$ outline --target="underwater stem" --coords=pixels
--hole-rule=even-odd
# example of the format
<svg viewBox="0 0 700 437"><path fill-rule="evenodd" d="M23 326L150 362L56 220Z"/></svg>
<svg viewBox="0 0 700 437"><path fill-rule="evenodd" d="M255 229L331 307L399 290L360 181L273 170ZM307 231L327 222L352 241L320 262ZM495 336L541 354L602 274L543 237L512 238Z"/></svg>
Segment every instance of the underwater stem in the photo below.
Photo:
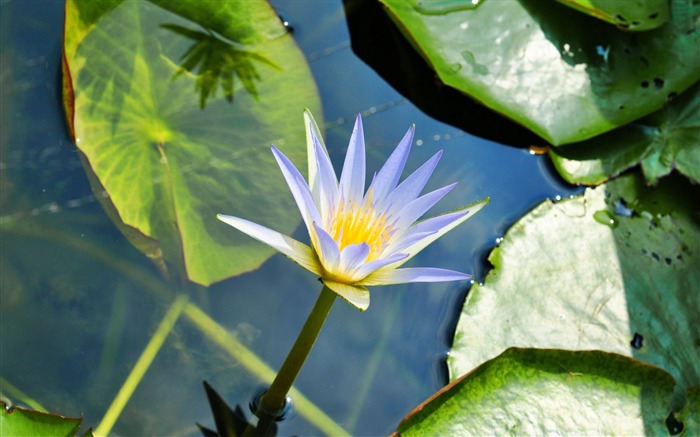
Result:
<svg viewBox="0 0 700 437"><path fill-rule="evenodd" d="M271 385L260 401L256 414L261 419L265 416L275 416L281 412L285 406L287 395L315 342L335 300L336 294L325 285L292 348Z"/></svg>
<svg viewBox="0 0 700 437"><path fill-rule="evenodd" d="M104 436L108 435L123 409L153 361L168 335L172 330L177 320L185 307L187 303L187 296L181 293L168 310L137 362L94 432L95 436Z"/></svg>
<svg viewBox="0 0 700 437"><path fill-rule="evenodd" d="M114 252L97 245L80 236L53 228L35 226L27 227L27 222L12 222L2 230L16 235L44 240L56 244L61 244L77 252L91 257L137 284L160 300L169 299L173 292L162 280L143 268L114 255ZM243 367L255 377L265 382L272 381L275 375L274 370L261 360L254 352L238 341L234 335L213 319L195 304L187 303L183 314L188 321L199 330L213 343L243 365ZM340 436L351 435L293 386L290 392L294 398L296 411L324 434L331 436Z"/></svg>

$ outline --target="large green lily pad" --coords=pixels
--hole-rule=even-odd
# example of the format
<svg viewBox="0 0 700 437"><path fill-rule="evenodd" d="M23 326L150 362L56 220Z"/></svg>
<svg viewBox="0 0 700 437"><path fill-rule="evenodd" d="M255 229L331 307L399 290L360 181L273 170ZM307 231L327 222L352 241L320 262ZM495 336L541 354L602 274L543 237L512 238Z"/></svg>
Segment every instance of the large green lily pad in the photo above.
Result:
<svg viewBox="0 0 700 437"><path fill-rule="evenodd" d="M686 435L692 435L691 432L700 433L700 386L690 387L688 391L687 402L687 406L678 415L678 420L683 424L683 428L688 431Z"/></svg>
<svg viewBox="0 0 700 437"><path fill-rule="evenodd" d="M669 16L669 0L627 0L623 1L615 0L556 0L562 3L596 18L615 25L624 30L637 31L641 31L653 29L665 24Z"/></svg>
<svg viewBox="0 0 700 437"><path fill-rule="evenodd" d="M463 2L427 2L419 0L382 0L388 13L409 41L435 71L443 83L468 95L501 114L522 124L554 145L582 141L608 131L660 109L670 97L680 94L700 78L700 32L696 31L700 3L684 1L671 2L670 19L666 25L646 32L627 32L557 3L538 0L503 1Z"/></svg>
<svg viewBox="0 0 700 437"><path fill-rule="evenodd" d="M294 204L268 147L273 142L300 166L305 162L303 107L320 114L320 104L315 84L303 56L267 1L200 1L154 2L69 0L66 5L64 56L64 97L69 124L93 187L108 213L131 241L167 273L205 285L257 268L273 251L217 222L216 213L239 215L283 232L290 232L298 225L299 217L286 213Z"/></svg>
<svg viewBox="0 0 700 437"><path fill-rule="evenodd" d="M668 399L673 390L674 380L669 374L658 368L624 356L597 351L572 351L537 349L509 349L448 386L419 407L401 423L397 432L404 436L536 435L667 435Z"/></svg>
<svg viewBox="0 0 700 437"><path fill-rule="evenodd" d="M3 435L10 436L47 436L66 437L75 436L82 422L82 418L72 418L15 407L8 411L4 402L0 402L0 429ZM93 436L91 432L87 431L85 435Z"/></svg>
<svg viewBox="0 0 700 437"><path fill-rule="evenodd" d="M550 155L558 172L569 182L591 185L600 183L639 163L647 181L653 184L661 177L665 176L675 169L697 183L700 183L700 81L658 112L601 136L582 142L550 149Z"/></svg>
<svg viewBox="0 0 700 437"><path fill-rule="evenodd" d="M495 266L482 284L475 284L470 291L461 314L448 364L453 378L466 373L510 347L529 347L580 350L597 349L634 357L668 371L679 383L671 406L677 410L682 406L686 389L700 384L700 271L700 230L697 201L700 197L698 187L689 185L683 178L675 178L676 184L667 183L665 178L655 190L645 188L641 178L631 175L595 189L588 189L585 195L555 203L546 200L519 221L507 232L500 246L493 250L488 259Z"/></svg>

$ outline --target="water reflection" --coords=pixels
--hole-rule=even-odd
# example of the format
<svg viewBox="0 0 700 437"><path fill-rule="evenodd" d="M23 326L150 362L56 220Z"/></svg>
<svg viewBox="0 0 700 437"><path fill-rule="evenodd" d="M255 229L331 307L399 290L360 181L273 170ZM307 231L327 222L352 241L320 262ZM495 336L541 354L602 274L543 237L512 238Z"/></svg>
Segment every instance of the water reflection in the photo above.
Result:
<svg viewBox="0 0 700 437"><path fill-rule="evenodd" d="M107 219L86 182L74 149L66 137L58 97L63 5L49 0L39 14L28 7L38 2L0 2L3 19L13 16L13 35L22 34L22 45L3 53L16 53L14 80L30 82L3 113L3 179L12 183L2 185L2 226L22 222L33 232L44 230L54 239L68 234L72 242L111 257L88 256L75 246L19 234L11 238L5 226L2 230L2 312L0 334L4 352L0 363L2 375L54 412L85 417L84 424L95 426L137 357L167 301L127 274L123 267L169 293L180 290L160 282L148 261L128 244ZM351 51L341 5L334 2L287 2L285 17L296 25L295 37L308 56L324 102L327 134L332 156L343 154L355 115L360 111L373 135L367 146L375 169L398 140L395 134L416 123L421 144L407 165L414 168L440 148L445 148L444 167L433 184L461 180L445 210L479 194L493 194L493 203L469 227L454 230L453 238L428 249L422 261L445 263L483 277L485 253L511 222L543 198L568 193L546 166L546 160L476 138L429 118L375 75ZM438 286L405 288L397 286L384 288L360 322L355 309L337 307L299 382L299 389L354 435L377 435L390 433L404 414L443 385L447 378L442 366L454 323L445 317L459 309L465 290ZM193 423L215 427L200 380L208 379L230 405L248 403L250 393L259 383L245 367L210 340L187 319L173 334L114 428L119 435L200 435ZM297 272L284 257L275 256L257 271L190 293L207 313L273 367L279 365L319 287L314 277ZM288 144L296 143L292 135L268 128L257 138L240 138L243 125L261 126L247 118L207 142L221 144L222 154L197 164L188 159L182 176L206 175L241 158L243 144L265 145L283 136ZM284 434L316 435L322 432L304 419L295 396L295 416L279 424ZM211 131L201 114L215 111L214 97L208 100L206 111L199 111L189 95L194 111L174 120L172 125ZM188 38L177 36L165 55L174 60L187 51ZM192 89L183 77L170 84L171 68L158 83ZM236 96L237 107L253 100L247 89ZM333 369L344 368L343 375L327 383L324 375ZM297 105L289 123L298 128L302 107ZM272 68L249 59L263 77ZM254 82L260 95L273 80ZM28 62L39 55L48 57L47 65ZM218 127L234 125L229 119L216 122ZM247 335L246 326L255 328L255 335ZM226 196L227 205L236 201L235 196ZM288 80L279 89L295 84Z"/></svg>
<svg viewBox="0 0 700 437"><path fill-rule="evenodd" d="M233 43L228 42L217 36L208 28L205 33L174 24L162 24L161 27L192 40L193 43L182 56L180 68L173 76L173 80L187 72L194 76L195 82L195 89L200 92L200 109L205 107L207 99L213 96L217 89L219 80L225 97L229 103L233 103L234 91L234 73L238 77L246 91L257 99L258 95L255 82L261 80L253 61L261 63L278 70L282 71L281 67L271 60L253 51L236 48Z"/></svg>

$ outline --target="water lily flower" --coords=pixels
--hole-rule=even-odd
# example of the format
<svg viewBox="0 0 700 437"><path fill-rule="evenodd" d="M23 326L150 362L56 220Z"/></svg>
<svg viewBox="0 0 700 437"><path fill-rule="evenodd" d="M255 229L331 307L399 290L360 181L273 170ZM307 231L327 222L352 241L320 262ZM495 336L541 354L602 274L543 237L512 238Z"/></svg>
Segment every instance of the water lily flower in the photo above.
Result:
<svg viewBox="0 0 700 437"><path fill-rule="evenodd" d="M454 281L468 279L470 275L450 270L426 267L401 268L402 265L431 243L466 220L488 203L488 198L439 216L417 221L457 184L453 184L422 195L421 193L442 155L441 150L399 184L400 179L413 141L414 127L410 128L383 166L374 176L369 187L365 193L365 145L361 115L357 117L350 140L341 175L338 180L316 123L309 111L305 111L309 178L308 183L289 159L273 145L271 149L300 211L310 238L310 246L278 232L241 218L218 214L218 219L279 251L306 269L319 276L324 284L351 304L363 311L369 307L369 286L417 282Z"/></svg>

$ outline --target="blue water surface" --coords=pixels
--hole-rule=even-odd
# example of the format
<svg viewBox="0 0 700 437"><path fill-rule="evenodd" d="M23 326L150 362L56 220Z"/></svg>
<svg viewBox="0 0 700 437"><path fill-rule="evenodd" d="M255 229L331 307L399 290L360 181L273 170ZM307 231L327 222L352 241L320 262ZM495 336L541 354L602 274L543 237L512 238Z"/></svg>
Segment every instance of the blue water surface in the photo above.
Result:
<svg viewBox="0 0 700 437"><path fill-rule="evenodd" d="M67 131L61 106L60 69L64 2L48 0L1 1L2 47L1 225L2 299L0 373L3 379L3 395L15 400L5 381L56 413L84 418L85 426L96 426L165 312L166 304L146 294L120 268L122 260L152 272L154 266L124 239L96 202ZM455 182L460 183L431 213L446 211L490 196L491 202L484 210L417 256L411 265L437 266L473 273L475 281L482 281L489 267L485 257L512 223L544 199L567 197L581 191L560 181L544 156L532 155L529 151L484 140L427 117L353 54L341 1L272 1L273 6L294 28L293 36L306 55L322 96L327 146L339 171L356 114L363 116L368 153L368 172L377 170L411 124L416 124L416 136L406 175L439 150L445 153L427 191ZM338 300L298 380L296 387L352 435L385 435L393 431L404 415L447 383L445 362L454 326L470 283L418 284L372 288L370 308L365 314ZM195 422L214 427L201 382L207 379L229 403L246 405L261 384L241 366L211 344L193 327L179 323L112 430L115 435L199 435ZM275 255L257 270L193 293L199 305L273 368L279 368L321 289L315 277L280 255ZM314 435L320 431L294 412L280 425L281 435ZM112 261L97 257L92 247L108 252ZM20 222L32 231L12 232L12 225ZM302 228L294 236L305 240Z"/></svg>

